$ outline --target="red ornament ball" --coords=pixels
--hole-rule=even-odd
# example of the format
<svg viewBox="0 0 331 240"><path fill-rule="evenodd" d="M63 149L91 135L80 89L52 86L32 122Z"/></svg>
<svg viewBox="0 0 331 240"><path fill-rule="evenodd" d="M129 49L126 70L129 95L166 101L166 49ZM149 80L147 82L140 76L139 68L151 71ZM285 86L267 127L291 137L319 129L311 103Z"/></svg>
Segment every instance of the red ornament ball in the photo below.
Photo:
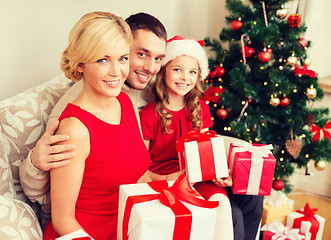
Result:
<svg viewBox="0 0 331 240"><path fill-rule="evenodd" d="M243 24L240 20L234 20L233 22L232 20L231 26L232 30L236 31L240 30Z"/></svg>
<svg viewBox="0 0 331 240"><path fill-rule="evenodd" d="M216 113L217 117L223 120L227 118L228 114L228 113L225 109L221 108L219 109L218 109Z"/></svg>
<svg viewBox="0 0 331 240"><path fill-rule="evenodd" d="M299 38L298 42L301 48L304 49L308 47L308 41L305 39L301 37L302 38Z"/></svg>
<svg viewBox="0 0 331 240"><path fill-rule="evenodd" d="M274 181L272 186L274 190L279 191L281 191L284 187L284 182L282 180L278 179Z"/></svg>
<svg viewBox="0 0 331 240"><path fill-rule="evenodd" d="M215 71L217 75L216 76L220 78L221 77L224 75L225 71L225 69L219 66L215 69Z"/></svg>
<svg viewBox="0 0 331 240"><path fill-rule="evenodd" d="M245 56L245 57L249 59L249 58L253 58L251 57L253 56L255 52L254 48L248 46L244 46ZM243 52L241 48L241 53L243 56Z"/></svg>
<svg viewBox="0 0 331 240"><path fill-rule="evenodd" d="M290 99L286 97L282 98L280 101L280 105L283 107L287 107L290 103Z"/></svg>
<svg viewBox="0 0 331 240"><path fill-rule="evenodd" d="M265 63L266 63L270 61L272 56L272 52L268 51L269 50L265 50L263 51L258 54L258 58L260 62Z"/></svg>

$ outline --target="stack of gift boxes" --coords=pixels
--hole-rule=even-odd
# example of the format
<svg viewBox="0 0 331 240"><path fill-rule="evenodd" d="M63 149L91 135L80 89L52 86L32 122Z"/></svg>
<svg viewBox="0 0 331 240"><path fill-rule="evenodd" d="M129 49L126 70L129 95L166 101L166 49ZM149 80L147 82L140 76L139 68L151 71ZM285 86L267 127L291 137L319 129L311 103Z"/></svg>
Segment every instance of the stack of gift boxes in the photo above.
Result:
<svg viewBox="0 0 331 240"><path fill-rule="evenodd" d="M118 227L118 240L143 240L156 239L160 240L177 239L183 240L196 239L214 240L216 216L216 209L219 202L205 201L189 184L218 178L227 177L229 168L233 181L232 190L234 194L261 195L268 196L271 192L276 161L271 152L272 145L252 144L242 141L235 142L230 144L228 155L226 153L223 138L212 131L204 133L190 133L179 139L177 147L181 168L186 170L186 174L181 176L174 182L160 181L156 182L124 185L120 186ZM280 206L286 216L288 214L287 220L288 228L297 228L301 231L294 231L299 238L305 234L306 239L321 239L324 223L319 216L313 215L319 223L319 230L310 230L312 225L316 226L316 220L311 226L306 226L306 214L298 212L289 213L293 210L293 206ZM279 218L281 220L280 224L284 227L285 220L284 216L274 218L276 210L269 208L268 213L264 215L265 233L264 239L277 239L271 236L278 234L286 234L284 228L281 233L273 232L272 228L265 228ZM310 217L313 210L309 209ZM291 239L283 237L278 239ZM300 224L305 226L300 228Z"/></svg>

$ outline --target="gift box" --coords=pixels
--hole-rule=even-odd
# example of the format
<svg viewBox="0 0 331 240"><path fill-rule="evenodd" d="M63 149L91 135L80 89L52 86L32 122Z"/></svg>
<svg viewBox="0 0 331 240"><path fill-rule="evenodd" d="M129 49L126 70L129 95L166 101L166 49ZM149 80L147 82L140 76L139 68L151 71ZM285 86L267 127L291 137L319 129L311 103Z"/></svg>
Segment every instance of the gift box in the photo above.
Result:
<svg viewBox="0 0 331 240"><path fill-rule="evenodd" d="M323 234L325 222L325 218L322 217L314 213L318 210L316 209L311 209L308 203L307 203L303 209L291 213L287 216L286 225L293 228L299 228L301 232L305 234L306 240L321 240Z"/></svg>
<svg viewBox="0 0 331 240"><path fill-rule="evenodd" d="M293 205L294 201L292 200L293 201L291 205L285 203L280 206L276 207L277 206L271 206L267 204L263 204L262 224L263 225L264 225L271 222L277 221L277 220L285 224L286 222L287 215L293 211Z"/></svg>
<svg viewBox="0 0 331 240"><path fill-rule="evenodd" d="M300 26L301 24L301 15L299 14L291 14L288 18L288 23L289 27L296 27L296 28Z"/></svg>
<svg viewBox="0 0 331 240"><path fill-rule="evenodd" d="M181 170L185 169L187 177L189 182L193 183L210 180L218 178L228 177L228 172L227 159L224 144L224 138L217 136L215 131L208 131L203 133L191 132L181 137L177 142L177 149L179 158L180 168Z"/></svg>
<svg viewBox="0 0 331 240"><path fill-rule="evenodd" d="M228 157L228 165L231 171L233 181L232 190L234 194L255 195L270 195L271 190L273 181L273 178L276 161L270 150L272 149L272 145L256 144L251 144L247 142L239 142L237 143L231 143L230 145Z"/></svg>
<svg viewBox="0 0 331 240"><path fill-rule="evenodd" d="M284 225L282 222L278 221L274 221L262 226L261 231L264 231L263 238L263 240L301 240L305 239L305 235L298 230L300 229L294 229Z"/></svg>
<svg viewBox="0 0 331 240"><path fill-rule="evenodd" d="M65 235L61 237L54 239L57 240L95 240L87 234L87 233L80 229L76 231Z"/></svg>
<svg viewBox="0 0 331 240"><path fill-rule="evenodd" d="M192 189L185 175L181 175L174 183L165 181L124 185L120 185L117 240L122 240L168 240L172 239L177 240L189 240L214 239L215 226L216 220L216 209L213 209L218 206L218 202L208 201L204 200L196 191Z"/></svg>

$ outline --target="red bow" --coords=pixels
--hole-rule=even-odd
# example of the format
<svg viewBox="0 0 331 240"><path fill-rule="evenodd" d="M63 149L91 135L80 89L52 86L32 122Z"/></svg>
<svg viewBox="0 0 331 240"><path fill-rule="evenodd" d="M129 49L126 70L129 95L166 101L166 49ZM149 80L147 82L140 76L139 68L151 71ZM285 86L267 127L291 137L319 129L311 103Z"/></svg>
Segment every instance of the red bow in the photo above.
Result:
<svg viewBox="0 0 331 240"><path fill-rule="evenodd" d="M305 215L294 220L293 227L294 228L300 228L302 221L307 221L311 222L311 226L310 230L311 234L311 240L315 240L319 227L319 223L317 219L316 219L314 215L317 210L317 208L311 209L308 203L306 203L306 204L303 211L299 210L295 211L302 214Z"/></svg>
<svg viewBox="0 0 331 240"><path fill-rule="evenodd" d="M321 136L321 131L323 134L323 138L329 138L331 141L331 132L330 134L331 126L331 122L329 121L328 120L323 128L321 128L314 124L312 124L311 129L311 133L314 134L312 141L313 142L314 142L319 140Z"/></svg>
<svg viewBox="0 0 331 240"><path fill-rule="evenodd" d="M123 219L123 225L122 232L123 240L128 240L128 227L132 206L137 203L149 201L159 199L161 203L171 208L171 210L175 213L176 217L175 225L174 229L173 240L185 240L190 238L190 234L191 228L186 226L191 226L192 220L192 216L190 211L179 200L187 202L192 204L198 206L206 208L213 208L217 207L219 203L215 201L209 201L199 198L200 195L194 190L191 187L187 179L185 174L179 176L175 182L172 187L168 187L168 182L164 180L160 181L150 182L147 184L155 191L160 193L156 194L142 195L136 196L132 196L128 197L125 208Z"/></svg>
<svg viewBox="0 0 331 240"><path fill-rule="evenodd" d="M298 76L299 74L303 76L303 75L307 75L312 78L315 78L316 76L316 75L315 71L307 69L307 65L304 64L303 68L294 67L296 68L294 70L295 76Z"/></svg>
<svg viewBox="0 0 331 240"><path fill-rule="evenodd" d="M178 139L177 144L177 152L181 152L184 151L184 144L185 142L196 141L205 141L210 139L214 137L216 137L216 132L211 130L210 131L202 132L204 133L192 131L184 135Z"/></svg>
<svg viewBox="0 0 331 240"><path fill-rule="evenodd" d="M184 38L178 35L174 36L174 37L167 40L167 43L171 42L175 40L191 40L196 41L201 45L199 46L204 47L204 40L197 40Z"/></svg>

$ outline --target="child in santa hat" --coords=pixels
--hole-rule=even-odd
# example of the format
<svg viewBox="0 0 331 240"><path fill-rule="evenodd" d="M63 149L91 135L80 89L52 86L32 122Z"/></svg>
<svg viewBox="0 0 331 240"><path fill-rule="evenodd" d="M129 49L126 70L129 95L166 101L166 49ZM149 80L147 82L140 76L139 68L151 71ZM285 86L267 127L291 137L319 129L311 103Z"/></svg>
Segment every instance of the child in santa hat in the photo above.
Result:
<svg viewBox="0 0 331 240"><path fill-rule="evenodd" d="M167 46L166 55L162 62L162 67L156 78L153 88L154 100L147 104L140 113L141 124L144 141L151 155L150 175L152 180L174 180L184 172L179 169L178 154L176 150L176 142L182 136L191 131L203 132L212 127L213 123L208 105L203 101L199 99L203 95L202 80L206 78L208 74L208 60L205 52L203 48L203 41L198 41L175 36L167 41ZM207 200L216 200L220 202L217 212L217 218L215 235L215 239L233 239L233 231L231 209L230 203L224 188L232 185L232 180L230 176L227 178L201 182L194 184L195 189Z"/></svg>

